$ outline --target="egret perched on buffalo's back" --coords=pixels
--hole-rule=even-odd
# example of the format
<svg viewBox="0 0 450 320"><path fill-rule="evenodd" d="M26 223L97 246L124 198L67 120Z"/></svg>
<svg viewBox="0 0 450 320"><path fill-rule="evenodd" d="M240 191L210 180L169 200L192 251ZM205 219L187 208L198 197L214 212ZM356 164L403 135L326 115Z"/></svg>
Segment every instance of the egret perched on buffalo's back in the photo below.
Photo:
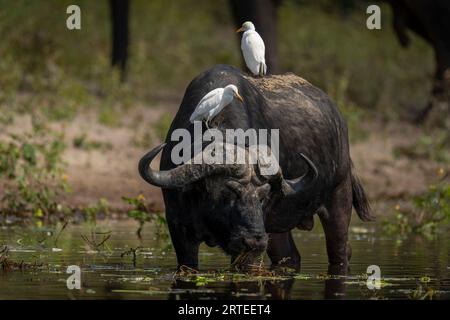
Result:
<svg viewBox="0 0 450 320"><path fill-rule="evenodd" d="M243 103L243 98L239 95L238 88L234 85L230 84L223 88L217 88L211 91L204 96L200 101L189 119L192 124L195 121L201 121L205 120L207 128L209 129L208 122L214 118L221 110L232 102L235 97Z"/></svg>
<svg viewBox="0 0 450 320"><path fill-rule="evenodd" d="M241 28L240 28L235 32L244 32L241 41L241 47L243 54L245 62L249 70L255 75L261 76L265 75L267 71L267 67L265 61L265 47L264 42L260 35L255 31L255 27L252 22L248 21L243 23Z"/></svg>

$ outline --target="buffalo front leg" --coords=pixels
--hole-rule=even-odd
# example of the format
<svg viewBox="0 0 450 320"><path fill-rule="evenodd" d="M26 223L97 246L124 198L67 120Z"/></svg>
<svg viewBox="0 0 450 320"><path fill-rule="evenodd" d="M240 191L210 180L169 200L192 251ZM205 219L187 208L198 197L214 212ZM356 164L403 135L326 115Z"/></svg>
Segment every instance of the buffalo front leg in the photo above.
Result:
<svg viewBox="0 0 450 320"><path fill-rule="evenodd" d="M351 254L351 249L347 242L348 240L348 230L351 218L352 208L352 195L351 182L350 178L348 178L338 186L333 193L329 204L328 204L326 212L320 213L319 215L325 234L329 265L329 273L334 274L346 274L348 270L348 265Z"/></svg>
<svg viewBox="0 0 450 320"><path fill-rule="evenodd" d="M267 253L272 263L272 268L276 269L279 268L289 268L294 269L299 272L300 269L301 257L297 249L291 233L290 231L283 233L271 233L269 236L269 240L268 244Z"/></svg>
<svg viewBox="0 0 450 320"><path fill-rule="evenodd" d="M198 262L199 242L190 238L188 233L185 227L176 226L169 224L169 229L171 237L172 242L176 253L178 264L178 271L182 265L193 269L198 269Z"/></svg>

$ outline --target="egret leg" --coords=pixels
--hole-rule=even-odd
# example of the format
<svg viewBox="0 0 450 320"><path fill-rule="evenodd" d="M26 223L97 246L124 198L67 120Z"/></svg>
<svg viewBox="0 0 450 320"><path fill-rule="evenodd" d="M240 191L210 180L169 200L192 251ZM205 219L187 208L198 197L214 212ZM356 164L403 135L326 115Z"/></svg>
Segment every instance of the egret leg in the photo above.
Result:
<svg viewBox="0 0 450 320"><path fill-rule="evenodd" d="M211 119L209 116L205 121L206 126L208 131L210 130L209 123L209 122Z"/></svg>

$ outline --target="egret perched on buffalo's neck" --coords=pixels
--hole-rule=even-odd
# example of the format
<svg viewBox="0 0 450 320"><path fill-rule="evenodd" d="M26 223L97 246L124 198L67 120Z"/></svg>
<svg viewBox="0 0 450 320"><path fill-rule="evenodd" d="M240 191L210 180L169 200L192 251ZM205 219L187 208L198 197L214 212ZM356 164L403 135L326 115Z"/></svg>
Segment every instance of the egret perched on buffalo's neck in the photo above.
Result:
<svg viewBox="0 0 450 320"><path fill-rule="evenodd" d="M261 76L265 75L267 71L267 67L265 61L265 47L264 42L260 35L255 31L255 27L252 22L248 21L243 23L241 28L240 28L235 32L244 32L241 41L241 47L243 54L245 62L249 70L256 76Z"/></svg>
<svg viewBox="0 0 450 320"><path fill-rule="evenodd" d="M234 85L230 84L223 88L217 88L211 91L204 96L200 101L196 107L189 120L192 124L195 121L201 121L205 120L206 125L209 130L208 122L218 114L222 111L222 109L228 105L236 98L242 102L243 102L243 98L239 95L238 88Z"/></svg>

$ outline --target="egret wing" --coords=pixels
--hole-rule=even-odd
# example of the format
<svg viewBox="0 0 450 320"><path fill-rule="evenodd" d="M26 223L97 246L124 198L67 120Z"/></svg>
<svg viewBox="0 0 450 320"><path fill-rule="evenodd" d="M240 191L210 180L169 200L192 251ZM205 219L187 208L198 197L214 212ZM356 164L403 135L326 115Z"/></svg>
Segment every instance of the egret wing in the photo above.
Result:
<svg viewBox="0 0 450 320"><path fill-rule="evenodd" d="M265 46L263 40L257 32L253 31L244 36L241 47L246 63L249 68L254 74L258 74L261 63L265 64Z"/></svg>
<svg viewBox="0 0 450 320"><path fill-rule="evenodd" d="M265 60L265 47L264 42L260 35L256 32L251 32L253 33L250 33L246 40L247 40L248 47L251 48L251 53L256 61L260 62L264 62Z"/></svg>
<svg viewBox="0 0 450 320"><path fill-rule="evenodd" d="M222 98L223 90L223 88L216 88L205 95L200 101L192 114L190 118L190 122L196 121L198 120L202 120L208 115L211 110L219 105Z"/></svg>

